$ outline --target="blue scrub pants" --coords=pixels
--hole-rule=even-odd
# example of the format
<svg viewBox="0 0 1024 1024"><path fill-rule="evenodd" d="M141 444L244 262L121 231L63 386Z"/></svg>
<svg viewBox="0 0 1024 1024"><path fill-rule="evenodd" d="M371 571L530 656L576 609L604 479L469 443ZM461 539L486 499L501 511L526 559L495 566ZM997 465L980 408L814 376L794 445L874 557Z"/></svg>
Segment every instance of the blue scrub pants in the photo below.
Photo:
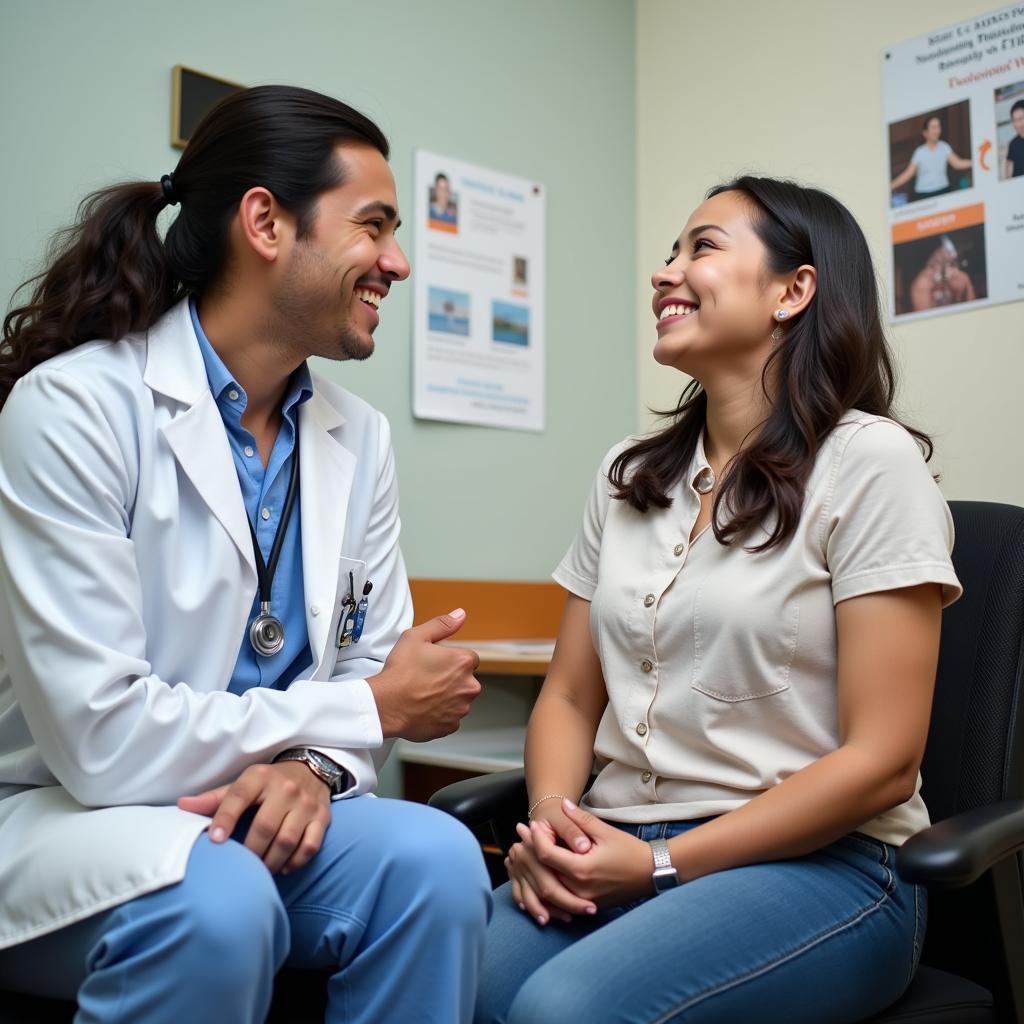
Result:
<svg viewBox="0 0 1024 1024"><path fill-rule="evenodd" d="M23 992L79 999L78 1024L263 1024L270 1004L274 973L283 965L330 970L328 1022L432 1022L452 1024L471 1020L491 896L480 848L470 832L447 815L416 803L361 797L332 803L333 818L318 855L290 875L271 875L257 857L234 839L217 846L203 832L192 849L184 880L52 933L0 952L0 985Z"/></svg>
<svg viewBox="0 0 1024 1024"><path fill-rule="evenodd" d="M476 1019L479 1024L612 1024L838 1024L860 1021L894 1002L908 985L917 964L925 927L925 891L900 880L893 871L893 847L858 834L849 836L810 856L721 871L625 907L541 928L513 903L508 884L495 893L495 912L488 932ZM699 822L620 826L646 840L677 835Z"/></svg>

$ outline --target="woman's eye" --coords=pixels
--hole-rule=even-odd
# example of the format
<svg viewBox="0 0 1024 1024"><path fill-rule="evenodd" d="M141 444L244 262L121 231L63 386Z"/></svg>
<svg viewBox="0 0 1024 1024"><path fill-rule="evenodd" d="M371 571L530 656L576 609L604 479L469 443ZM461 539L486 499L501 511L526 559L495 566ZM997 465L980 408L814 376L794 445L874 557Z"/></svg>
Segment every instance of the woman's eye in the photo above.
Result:
<svg viewBox="0 0 1024 1024"><path fill-rule="evenodd" d="M693 244L693 251L696 252L700 251L705 245L712 248L710 241L705 238L697 238Z"/></svg>
<svg viewBox="0 0 1024 1024"><path fill-rule="evenodd" d="M675 259L675 255L671 255L664 259L665 266L670 266Z"/></svg>

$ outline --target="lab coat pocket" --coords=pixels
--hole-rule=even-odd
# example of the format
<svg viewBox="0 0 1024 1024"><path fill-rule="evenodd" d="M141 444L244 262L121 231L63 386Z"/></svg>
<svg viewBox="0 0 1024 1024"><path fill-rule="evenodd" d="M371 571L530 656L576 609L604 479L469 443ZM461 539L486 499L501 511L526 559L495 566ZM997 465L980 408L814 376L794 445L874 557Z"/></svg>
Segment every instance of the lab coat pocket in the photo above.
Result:
<svg viewBox="0 0 1024 1024"><path fill-rule="evenodd" d="M334 611L331 626L331 635L334 648L343 650L357 645L356 619L359 605L367 580L367 566L365 561L341 556L339 560L338 578Z"/></svg>

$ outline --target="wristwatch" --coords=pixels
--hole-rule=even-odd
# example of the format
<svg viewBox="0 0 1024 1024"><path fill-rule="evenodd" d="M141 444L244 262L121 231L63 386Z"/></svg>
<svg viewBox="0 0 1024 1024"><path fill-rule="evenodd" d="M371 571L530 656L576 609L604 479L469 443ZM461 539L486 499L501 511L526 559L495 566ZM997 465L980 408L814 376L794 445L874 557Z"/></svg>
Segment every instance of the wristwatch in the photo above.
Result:
<svg viewBox="0 0 1024 1024"><path fill-rule="evenodd" d="M349 772L330 758L319 751L312 748L296 747L286 749L273 758L273 763L288 761L298 761L303 763L322 781L327 785L332 796L338 796L352 786L352 779Z"/></svg>
<svg viewBox="0 0 1024 1024"><path fill-rule="evenodd" d="M654 860L653 882L656 895L679 885L679 879L676 869L673 867L667 841L661 838L648 841L652 849Z"/></svg>

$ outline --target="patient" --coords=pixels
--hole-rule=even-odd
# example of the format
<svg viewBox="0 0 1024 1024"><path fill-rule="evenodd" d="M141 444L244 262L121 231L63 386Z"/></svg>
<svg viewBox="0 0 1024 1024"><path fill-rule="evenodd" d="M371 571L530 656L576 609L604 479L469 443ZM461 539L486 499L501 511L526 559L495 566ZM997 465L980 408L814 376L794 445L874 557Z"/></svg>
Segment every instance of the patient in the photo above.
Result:
<svg viewBox="0 0 1024 1024"><path fill-rule="evenodd" d="M693 212L653 279L654 358L692 377L664 430L615 445L601 464L576 539L553 576L569 593L552 666L529 724L526 752L529 814L506 861L511 881L497 893L476 1020L536 1024L590 1021L817 1024L860 1020L897 999L915 972L925 928L925 893L894 873L894 848L929 822L917 775L929 722L942 608L961 593L949 556L953 539L949 512L926 465L931 441L894 417L894 375L879 316L874 270L863 234L847 210L828 194L782 181L745 177L719 187Z"/></svg>

